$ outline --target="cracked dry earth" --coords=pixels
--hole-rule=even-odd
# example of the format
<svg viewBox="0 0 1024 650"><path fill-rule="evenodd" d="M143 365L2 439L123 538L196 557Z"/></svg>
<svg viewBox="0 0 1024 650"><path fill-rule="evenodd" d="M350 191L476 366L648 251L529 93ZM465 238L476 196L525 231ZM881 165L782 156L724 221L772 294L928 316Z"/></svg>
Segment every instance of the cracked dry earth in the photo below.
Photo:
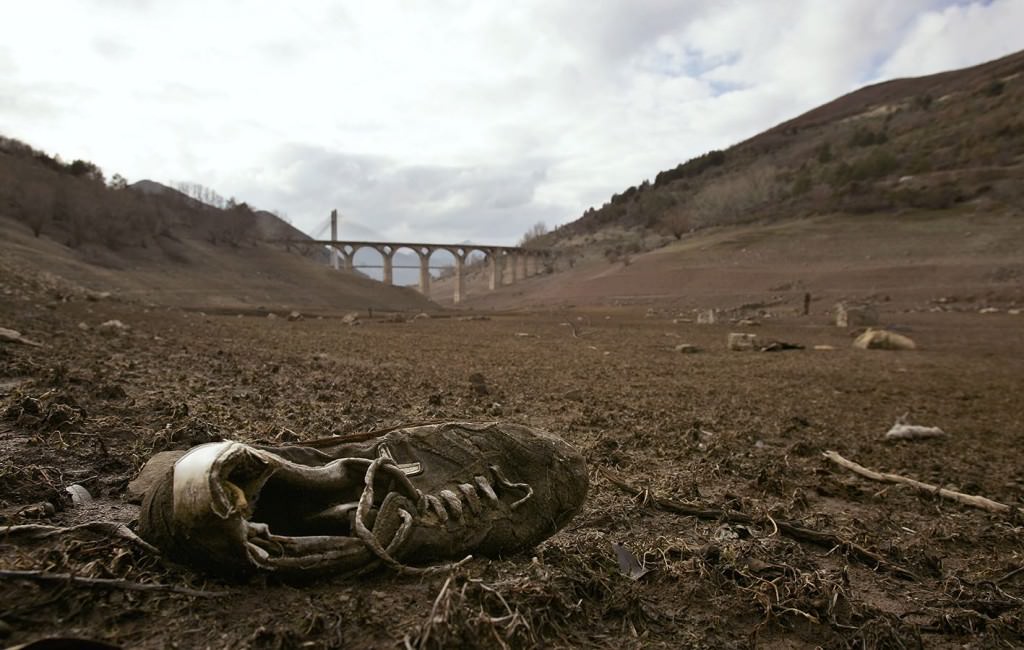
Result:
<svg viewBox="0 0 1024 650"><path fill-rule="evenodd" d="M213 315L112 302L65 302L0 297L0 323L44 344L42 348L0 343L0 524L68 526L97 519L135 524L136 508L123 500L127 483L150 454L222 438L283 443L435 419L512 420L550 430L583 449L591 469L591 490L583 511L566 529L528 554L497 560L475 559L452 574L402 578L382 571L357 581L327 577L300 582L264 578L240 584L213 579L163 560L121 537L87 528L41 539L0 533L0 569L37 571L176 588L143 592L111 585L0 577L0 644L17 644L48 636L85 637L131 648L466 647L1012 647L1024 644L1024 547L1020 517L987 513L896 485L869 482L823 459L829 448L863 465L1020 506L1024 492L1021 446L1024 441L1024 317L1004 314L885 313L921 346L917 352L854 351L848 331L826 326L823 317L775 319L756 333L806 345L807 349L774 353L728 352L724 344L730 325L676 324L669 309L645 319L640 311L510 313L479 321L437 317L400 323L370 320L352 328L337 318L299 320ZM913 423L942 427L948 439L885 443L881 435L905 412ZM80 483L96 498L90 505L73 506L64 487ZM792 535L785 522L833 536L823 544ZM106 335L95 326L114 318L131 329ZM699 518L672 511L672 504L686 504L703 513ZM673 348L684 341L704 350L680 355ZM835 351L812 351L813 344L831 344ZM624 546L622 566L612 543Z"/></svg>

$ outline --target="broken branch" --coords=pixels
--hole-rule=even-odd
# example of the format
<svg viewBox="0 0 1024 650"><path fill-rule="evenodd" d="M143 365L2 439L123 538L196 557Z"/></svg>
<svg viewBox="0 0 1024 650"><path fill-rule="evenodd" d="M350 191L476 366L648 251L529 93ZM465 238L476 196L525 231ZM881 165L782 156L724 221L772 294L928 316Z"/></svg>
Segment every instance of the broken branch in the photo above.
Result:
<svg viewBox="0 0 1024 650"><path fill-rule="evenodd" d="M922 492L939 496L966 505L982 509L993 513L1008 514L1014 510L1011 506L997 502L981 496L966 494L919 481L895 474L878 472L867 468L845 458L834 451L827 451L822 454L828 460L861 476L875 481L901 484L910 486Z"/></svg>
<svg viewBox="0 0 1024 650"><path fill-rule="evenodd" d="M140 583L119 579L97 578L90 578L64 573L48 573L40 571L10 570L0 570L0 578L22 579L40 582L53 582L68 583L87 586L135 591L168 592L197 597L209 598L225 596L229 592L214 592L198 590L170 585L151 583Z"/></svg>
<svg viewBox="0 0 1024 650"><path fill-rule="evenodd" d="M655 495L651 490L644 490L630 484L606 470L601 471L609 481L624 491L637 496L646 493L649 502L662 510L706 520L711 520L746 525L756 525L762 523L766 525L773 525L781 532L795 539L830 549L838 547L845 549L853 556L860 560L886 570L902 578L917 580L917 576L909 570L893 563L881 556L865 548L831 533L811 529L789 521L770 517L767 522L760 522L752 516L743 513L710 508L701 508Z"/></svg>

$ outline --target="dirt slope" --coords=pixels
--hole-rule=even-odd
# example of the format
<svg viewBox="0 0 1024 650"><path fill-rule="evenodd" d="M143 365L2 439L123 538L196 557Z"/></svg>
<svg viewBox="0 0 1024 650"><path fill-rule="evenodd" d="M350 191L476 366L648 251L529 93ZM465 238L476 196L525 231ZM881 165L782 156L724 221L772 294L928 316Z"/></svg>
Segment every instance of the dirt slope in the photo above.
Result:
<svg viewBox="0 0 1024 650"><path fill-rule="evenodd" d="M236 247L211 244L205 240L161 238L146 248L137 247L111 250L101 246L84 246L73 249L45 236L36 239L25 226L0 216L0 264L4 273L18 276L29 282L41 281L68 295L75 293L77 287L98 291L110 291L120 298L159 304L205 309L250 310L297 310L325 314L354 310L419 311L436 307L417 292L407 288L389 287L364 277L336 272L296 251L256 242Z"/></svg>
<svg viewBox="0 0 1024 650"><path fill-rule="evenodd" d="M487 291L486 272L468 276L468 307L502 309L549 306L649 303L669 303L694 307L726 307L759 302L798 307L806 290L826 304L840 298L870 298L920 306L934 299L952 295L997 304L1024 301L1024 219L1013 213L963 210L926 212L901 215L874 215L817 217L702 230L674 244L612 262L604 258L582 259L575 267L507 286L494 293ZM451 282L434 282L432 297L444 305L451 301Z"/></svg>

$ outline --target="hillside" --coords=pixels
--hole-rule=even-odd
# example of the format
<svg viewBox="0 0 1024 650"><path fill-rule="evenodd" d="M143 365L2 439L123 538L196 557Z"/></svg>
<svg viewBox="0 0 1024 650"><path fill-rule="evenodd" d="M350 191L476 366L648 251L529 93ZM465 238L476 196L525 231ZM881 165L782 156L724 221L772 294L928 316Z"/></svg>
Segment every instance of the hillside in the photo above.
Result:
<svg viewBox="0 0 1024 650"><path fill-rule="evenodd" d="M870 86L844 96L724 150L708 152L615 195L603 207L587 210L581 217L538 240L537 245L550 245L583 252L635 252L704 227L832 213L856 214L921 210L951 209L968 202L996 208L1019 206L1024 193L1024 87L1024 56L1022 52L980 66L918 78L896 80Z"/></svg>
<svg viewBox="0 0 1024 650"><path fill-rule="evenodd" d="M108 184L99 167L85 161L66 163L12 139L0 138L0 249L5 291L16 293L27 288L42 286L62 297L109 291L125 299L195 308L256 310L297 309L327 313L355 309L419 311L432 304L413 290L386 286L363 277L335 272L326 266L326 254L321 247L271 243L280 238L305 238L304 234L269 212L232 201L222 209L207 205L169 187L147 180L129 185L117 176Z"/></svg>

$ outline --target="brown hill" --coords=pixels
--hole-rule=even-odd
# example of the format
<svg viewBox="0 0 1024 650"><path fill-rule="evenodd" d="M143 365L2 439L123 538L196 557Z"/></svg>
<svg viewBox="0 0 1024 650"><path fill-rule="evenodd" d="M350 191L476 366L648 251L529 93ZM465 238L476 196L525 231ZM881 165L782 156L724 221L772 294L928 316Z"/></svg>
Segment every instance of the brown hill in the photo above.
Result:
<svg viewBox="0 0 1024 650"><path fill-rule="evenodd" d="M918 78L901 79L873 85L844 96L723 151L712 151L657 174L653 183L646 182L615 195L602 208L588 210L580 218L553 231L537 243L590 252L612 240L624 251L637 252L702 227L832 213L858 214L923 209L950 209L971 200L997 207L1019 205L1024 191L1024 120L1019 107L1024 104L1024 58L1023 52L975 67Z"/></svg>
<svg viewBox="0 0 1024 650"><path fill-rule="evenodd" d="M3 260L4 290L16 292L42 287L65 296L92 290L155 303L209 309L296 309L321 312L361 309L408 311L431 308L431 303L413 290L387 286L365 278L329 270L323 249L314 245L284 247L269 240L306 236L271 213L231 202L223 209L207 205L178 191L148 180L128 185L118 176L108 185L99 167L81 160L68 164L15 140L0 137L0 256Z"/></svg>

